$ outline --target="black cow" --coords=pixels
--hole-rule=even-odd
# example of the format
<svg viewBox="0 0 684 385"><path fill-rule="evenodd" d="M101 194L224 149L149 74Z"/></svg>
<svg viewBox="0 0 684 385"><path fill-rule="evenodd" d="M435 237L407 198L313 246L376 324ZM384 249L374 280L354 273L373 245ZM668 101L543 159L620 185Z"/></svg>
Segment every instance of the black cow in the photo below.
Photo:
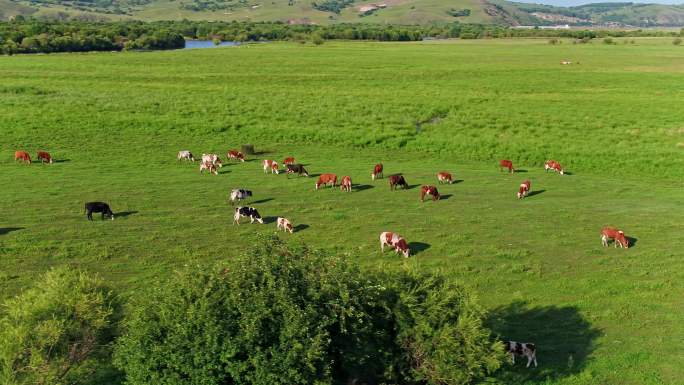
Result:
<svg viewBox="0 0 684 385"><path fill-rule="evenodd" d="M85 205L84 211L87 212L87 216L88 220L93 220L92 215L93 212L100 213L102 214L102 220L104 220L106 214L108 216L114 221L114 215L108 204L103 202L87 202Z"/></svg>
<svg viewBox="0 0 684 385"><path fill-rule="evenodd" d="M397 187L395 186L402 186L405 190L409 187L407 183L402 175L392 175L389 177L389 181L390 189L393 190Z"/></svg>
<svg viewBox="0 0 684 385"><path fill-rule="evenodd" d="M241 217L250 217L250 223L254 223L255 220L262 224L264 223L262 218L256 209L252 207L236 207L234 215L234 224L239 225L239 221Z"/></svg>
<svg viewBox="0 0 684 385"><path fill-rule="evenodd" d="M296 173L300 176L303 174L304 175L308 177L309 175L307 171L305 169L301 164L287 164L286 167L286 174L288 175Z"/></svg>
<svg viewBox="0 0 684 385"><path fill-rule="evenodd" d="M239 201L245 199L249 197L252 197L252 191L248 190L240 189L235 189L231 191L230 198L231 204L233 204L237 201Z"/></svg>

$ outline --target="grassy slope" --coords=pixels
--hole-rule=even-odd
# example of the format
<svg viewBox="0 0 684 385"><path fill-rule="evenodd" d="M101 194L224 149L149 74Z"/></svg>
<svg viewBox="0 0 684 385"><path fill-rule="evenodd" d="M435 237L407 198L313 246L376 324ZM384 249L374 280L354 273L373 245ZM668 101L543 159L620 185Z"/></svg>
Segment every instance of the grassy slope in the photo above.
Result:
<svg viewBox="0 0 684 385"><path fill-rule="evenodd" d="M47 267L68 263L100 272L126 293L191 261L229 258L235 251L248 250L253 232L274 232L275 224L233 227L226 196L229 188L246 187L255 191L254 203L266 217L284 215L307 227L290 238L347 253L367 267L397 268L406 262L441 270L475 288L492 314L489 324L506 337L539 343L540 370L508 369L500 374L505 383L592 384L675 384L682 378L681 342L675 337L683 334L681 233L682 204L681 169L684 115L676 108L682 97L672 79L682 76L684 53L664 40L640 40L638 46L550 46L536 41L488 41L428 44L327 43L321 47L275 44L200 51L0 57L1 126L3 130L0 167L2 214L0 221L0 298L13 294ZM362 190L346 195L336 191L313 191L313 179L262 175L258 160L224 167L220 176L199 176L196 167L175 162L177 149L220 152L252 140L267 158L295 155L313 172L349 173ZM461 182L441 189L447 200L420 204L417 189L389 193L385 181L371 182L368 174L374 162L384 161L387 172L403 172L411 184L433 183L436 170L451 170ZM377 233L389 229L403 233L420 253L408 262L378 252ZM622 227L637 239L636 247L627 251L601 248L597 230L606 223ZM81 203L97 199L110 201L116 211L130 213L112 222L85 222ZM49 148L62 162L47 166L21 166L11 163L12 150ZM407 137L409 150L391 150L416 118L447 109L447 117ZM574 174L563 177L542 172L536 156L558 158ZM491 159L509 156L528 172L512 176L499 173ZM517 185L527 177L541 193L519 202L514 197ZM453 152L429 153L415 151L427 143L450 143ZM559 58L581 59L580 67L558 66ZM381 141L366 150L344 144ZM612 169L614 165L629 164L628 173ZM661 168L657 163L669 161L677 167Z"/></svg>

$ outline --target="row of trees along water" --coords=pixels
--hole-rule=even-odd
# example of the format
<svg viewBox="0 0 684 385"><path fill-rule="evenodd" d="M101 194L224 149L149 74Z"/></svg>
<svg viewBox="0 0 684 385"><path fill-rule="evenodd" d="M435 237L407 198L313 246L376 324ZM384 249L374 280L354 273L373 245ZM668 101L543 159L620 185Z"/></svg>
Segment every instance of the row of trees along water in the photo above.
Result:
<svg viewBox="0 0 684 385"><path fill-rule="evenodd" d="M339 24L326 26L314 25L291 25L279 22L263 22L259 23L241 22L173 21L144 22L138 21L108 22L50 21L17 17L14 21L0 23L0 54L102 51L113 51L137 49L148 50L179 49L185 47L185 39L198 39L242 42L288 40L304 42L312 41L318 44L326 40L340 39L345 40L416 41L431 38L459 38L466 39L532 37L547 37L585 39L612 37L677 36L684 31L643 30L567 30L516 29L502 26L475 24L450 23L419 26L358 24Z"/></svg>

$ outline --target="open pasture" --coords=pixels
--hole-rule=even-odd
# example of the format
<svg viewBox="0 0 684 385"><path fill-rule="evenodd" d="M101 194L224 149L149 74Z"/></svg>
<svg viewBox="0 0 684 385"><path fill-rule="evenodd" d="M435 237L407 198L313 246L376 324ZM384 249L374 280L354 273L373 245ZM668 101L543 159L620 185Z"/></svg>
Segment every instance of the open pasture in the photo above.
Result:
<svg viewBox="0 0 684 385"><path fill-rule="evenodd" d="M29 285L38 272L67 263L101 273L125 295L185 264L229 258L237 251L249 250L255 233L274 233L276 215L291 219L297 231L282 237L348 255L369 268L395 269L407 263L440 270L474 288L491 314L489 325L504 338L538 343L539 369L505 366L497 380L502 383L573 384L677 384L684 375L680 336L684 335L682 236L684 110L680 109L684 50L651 39L635 45L550 46L541 41L493 41L405 44L337 43L316 47L285 44L266 44L205 51L0 57L0 129L3 133L0 154L0 298L5 298ZM315 178L262 174L261 159L281 160L292 154L314 175L327 172L352 176L354 193L314 189ZM246 204L257 207L268 223L234 226L228 196L231 188L247 188L256 193ZM198 165L175 161L177 150L219 153L227 164L216 175L199 174ZM405 237L416 256L406 260L389 252L380 254L378 234L389 229ZM635 247L625 250L601 247L599 230L607 224L624 229ZM86 221L82 203L93 200L108 201L117 215L116 221ZM443 200L419 202L419 184L437 184L437 171L450 171L458 183L438 186ZM11 161L17 149L50 151L56 160L53 165L19 165ZM227 163L225 151L251 141L261 153L244 163ZM412 188L390 192L386 177L401 171ZM558 159L571 175L544 173L542 165L546 159ZM509 158L521 172L510 175L498 171L498 159ZM517 201L517 187L525 179L532 180L532 196ZM371 181L370 174L375 163L385 163L385 179ZM580 65L560 66L563 59L579 61Z"/></svg>

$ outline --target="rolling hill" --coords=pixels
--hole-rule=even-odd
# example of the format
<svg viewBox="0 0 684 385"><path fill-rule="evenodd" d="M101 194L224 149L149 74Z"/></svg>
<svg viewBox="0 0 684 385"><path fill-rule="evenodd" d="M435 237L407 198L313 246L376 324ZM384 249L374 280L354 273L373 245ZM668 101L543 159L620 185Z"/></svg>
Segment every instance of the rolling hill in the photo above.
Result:
<svg viewBox="0 0 684 385"><path fill-rule="evenodd" d="M19 15L59 19L75 18L89 20L115 20L128 19L151 20L170 20L275 21L299 24L323 24L356 22L365 23L424 24L439 22L453 22L495 24L514 26L523 25L539 26L561 24L580 26L657 27L676 27L684 25L684 5L637 4L633 3L599 3L573 7L559 7L544 5L518 3L501 0L388 0L381 1L365 0L30 0L0 0L0 20L6 20Z"/></svg>

